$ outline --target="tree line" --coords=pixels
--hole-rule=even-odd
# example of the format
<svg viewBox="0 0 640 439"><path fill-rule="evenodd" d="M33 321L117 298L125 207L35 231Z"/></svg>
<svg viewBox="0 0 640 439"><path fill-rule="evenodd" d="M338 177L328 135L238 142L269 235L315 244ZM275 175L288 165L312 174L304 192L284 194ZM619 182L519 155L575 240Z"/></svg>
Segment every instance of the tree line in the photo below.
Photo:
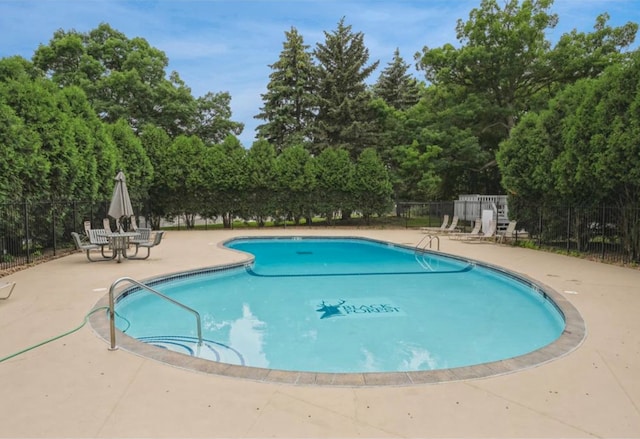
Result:
<svg viewBox="0 0 640 439"><path fill-rule="evenodd" d="M5 152L0 160L0 200L73 198L96 199L109 196L117 169L124 169L134 198L150 200L154 215L193 215L254 218L327 216L358 210L368 216L385 212L394 201L451 200L461 193L509 193L516 205L540 200L582 202L632 201L640 184L633 166L639 155L637 95L630 78L637 72L637 54L623 51L636 39L637 23L609 27L606 13L596 17L593 33L571 31L552 44L546 34L558 24L559 17L551 12L552 0L484 0L456 25L458 44L432 48L425 46L413 59L425 80L416 79L398 49L372 86L367 83L380 62L370 60L362 32L355 32L344 18L312 48L295 28L286 31L282 51L272 65L259 114L258 139L248 148L237 140L244 124L232 120L228 92L208 93L196 99L176 71L167 74L168 58L140 37L131 39L104 23L88 33L58 30L48 44L37 47L31 60L15 57L0 59L0 144ZM629 165L621 170L614 157Z"/></svg>

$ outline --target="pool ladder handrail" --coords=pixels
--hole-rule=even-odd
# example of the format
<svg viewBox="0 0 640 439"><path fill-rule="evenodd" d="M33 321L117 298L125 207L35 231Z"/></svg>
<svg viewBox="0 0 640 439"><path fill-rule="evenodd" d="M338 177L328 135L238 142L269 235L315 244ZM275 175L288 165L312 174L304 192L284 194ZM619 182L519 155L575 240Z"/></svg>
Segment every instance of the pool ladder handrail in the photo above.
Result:
<svg viewBox="0 0 640 439"><path fill-rule="evenodd" d="M115 308L114 291L117 285L122 282L126 281L152 293L167 301L176 305L194 314L196 318L198 341L198 346L201 346L203 342L201 326L201 318L199 313L195 310L175 300L152 288L130 277L122 277L113 282L109 290L109 308L110 330L110 350L117 350L115 330Z"/></svg>
<svg viewBox="0 0 640 439"><path fill-rule="evenodd" d="M439 241L439 237L440 236L436 235L427 234L419 241L415 248L417 253L418 250L422 250L427 248L427 245L431 250L433 241L435 240L437 244L437 246L436 250L439 251L440 242ZM422 246L420 245L424 243L425 244L421 247ZM424 242L426 239L428 241Z"/></svg>
<svg viewBox="0 0 640 439"><path fill-rule="evenodd" d="M435 238L437 245L437 249L439 252L439 237L436 235L430 235L428 234L423 237L416 246L414 255L417 262L426 270L435 271L433 268L425 258L425 253L424 251L427 247L432 248L432 244ZM420 251L422 258L420 259L418 254ZM425 244L421 247L423 243Z"/></svg>

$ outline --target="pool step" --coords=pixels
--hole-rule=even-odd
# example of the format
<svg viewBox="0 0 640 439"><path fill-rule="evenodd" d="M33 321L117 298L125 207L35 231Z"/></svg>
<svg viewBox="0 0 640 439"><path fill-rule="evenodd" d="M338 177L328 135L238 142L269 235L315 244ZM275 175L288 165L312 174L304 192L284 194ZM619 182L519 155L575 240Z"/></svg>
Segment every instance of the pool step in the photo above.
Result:
<svg viewBox="0 0 640 439"><path fill-rule="evenodd" d="M137 339L143 342L162 348L183 354L191 356L229 364L244 365L245 363L242 354L233 348L224 344L209 340L203 340L203 344L199 347L197 338L188 336L149 336L147 337L138 337Z"/></svg>

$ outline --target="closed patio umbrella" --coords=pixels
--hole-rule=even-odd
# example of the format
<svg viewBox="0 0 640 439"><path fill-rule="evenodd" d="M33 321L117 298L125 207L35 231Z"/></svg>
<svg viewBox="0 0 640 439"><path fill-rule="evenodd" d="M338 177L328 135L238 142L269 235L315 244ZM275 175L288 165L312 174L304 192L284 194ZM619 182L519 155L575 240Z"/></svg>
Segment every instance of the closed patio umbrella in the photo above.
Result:
<svg viewBox="0 0 640 439"><path fill-rule="evenodd" d="M125 179L124 173L120 170L115 178L116 182L110 206L107 214L119 221L123 217L130 217L134 215L133 208L130 199Z"/></svg>

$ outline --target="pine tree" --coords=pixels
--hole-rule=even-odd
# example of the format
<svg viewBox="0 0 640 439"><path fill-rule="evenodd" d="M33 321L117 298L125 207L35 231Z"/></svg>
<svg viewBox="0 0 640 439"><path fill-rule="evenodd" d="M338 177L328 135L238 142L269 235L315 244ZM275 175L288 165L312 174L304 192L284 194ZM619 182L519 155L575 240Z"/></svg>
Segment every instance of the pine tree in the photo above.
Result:
<svg viewBox="0 0 640 439"><path fill-rule="evenodd" d="M286 38L279 60L270 66L272 71L266 93L262 95L264 106L260 109L261 113L255 117L268 122L257 127L258 135L273 144L278 153L290 145L303 143L309 140L309 126L315 115L315 99L313 94L314 84L314 67L311 55L308 51L309 46L304 44L303 38L293 26L289 32L285 32Z"/></svg>
<svg viewBox="0 0 640 439"><path fill-rule="evenodd" d="M378 80L373 88L374 96L382 98L387 104L399 110L404 110L418 103L420 91L416 78L407 73L409 66L400 55L399 50L396 48L393 59L381 73Z"/></svg>
<svg viewBox="0 0 640 439"><path fill-rule="evenodd" d="M316 154L328 147L346 148L354 159L365 148L372 133L372 122L368 105L371 100L365 81L377 67L380 62L377 61L368 66L369 53L363 42L362 32L353 33L351 26L346 26L342 17L336 30L332 33L325 32L325 44L318 43L313 53L319 63L317 69L318 79L317 89L318 101L318 113L314 129L314 143L311 151Z"/></svg>

